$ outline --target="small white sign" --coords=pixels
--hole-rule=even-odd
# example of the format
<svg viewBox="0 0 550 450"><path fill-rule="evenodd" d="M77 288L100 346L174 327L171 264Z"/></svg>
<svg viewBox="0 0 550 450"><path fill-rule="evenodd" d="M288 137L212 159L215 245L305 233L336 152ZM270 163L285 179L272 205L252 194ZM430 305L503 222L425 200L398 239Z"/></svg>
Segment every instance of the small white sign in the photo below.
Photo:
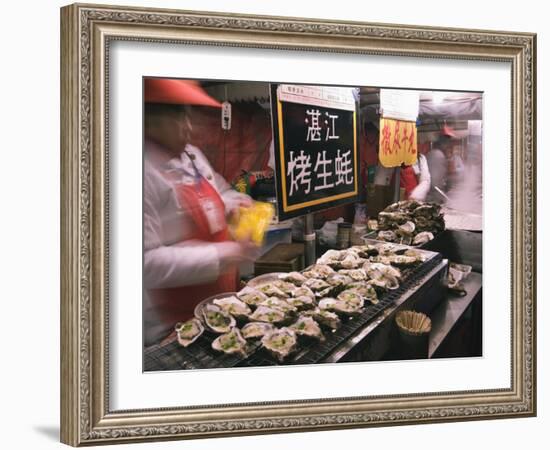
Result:
<svg viewBox="0 0 550 450"><path fill-rule="evenodd" d="M225 130L230 130L231 128L231 104L226 101L222 103L222 112L221 121L222 129Z"/></svg>
<svg viewBox="0 0 550 450"><path fill-rule="evenodd" d="M416 121L419 113L419 92L412 90L403 90L381 89L380 94L380 105L382 117L407 121Z"/></svg>
<svg viewBox="0 0 550 450"><path fill-rule="evenodd" d="M278 96L279 100L295 103L346 110L355 111L356 100L353 92L356 88L333 87L302 85L287 85L283 84L278 87Z"/></svg>

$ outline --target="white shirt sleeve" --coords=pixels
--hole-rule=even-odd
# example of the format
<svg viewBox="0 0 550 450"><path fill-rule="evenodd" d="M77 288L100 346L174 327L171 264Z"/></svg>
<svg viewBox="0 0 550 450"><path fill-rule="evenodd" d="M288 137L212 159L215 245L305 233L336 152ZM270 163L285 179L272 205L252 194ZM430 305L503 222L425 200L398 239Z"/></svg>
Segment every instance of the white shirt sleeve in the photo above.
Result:
<svg viewBox="0 0 550 450"><path fill-rule="evenodd" d="M424 155L420 154L418 158L418 163L420 171L419 176L419 180L418 185L414 188L409 197L411 199L423 201L426 199L427 195L430 190L431 184L431 178L427 161L426 157Z"/></svg>
<svg viewBox="0 0 550 450"><path fill-rule="evenodd" d="M163 188L162 182L153 171L146 169L146 175L144 181L143 225L144 241L144 268L143 275L145 288L166 288L200 284L216 280L220 274L219 259L217 248L217 244L194 240L190 240L171 245L164 245L162 236L162 218L159 212L159 206L163 202L161 193Z"/></svg>

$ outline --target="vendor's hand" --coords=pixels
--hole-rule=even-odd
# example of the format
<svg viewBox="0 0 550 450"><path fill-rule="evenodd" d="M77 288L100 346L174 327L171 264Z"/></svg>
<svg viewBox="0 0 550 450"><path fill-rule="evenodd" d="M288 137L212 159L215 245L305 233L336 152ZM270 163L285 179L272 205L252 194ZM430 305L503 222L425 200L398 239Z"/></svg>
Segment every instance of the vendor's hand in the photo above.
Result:
<svg viewBox="0 0 550 450"><path fill-rule="evenodd" d="M238 196L235 200L231 206L231 208L228 212L228 220L231 222L237 222L239 218L240 209L241 207L246 208L252 207L254 201L248 196L243 194Z"/></svg>

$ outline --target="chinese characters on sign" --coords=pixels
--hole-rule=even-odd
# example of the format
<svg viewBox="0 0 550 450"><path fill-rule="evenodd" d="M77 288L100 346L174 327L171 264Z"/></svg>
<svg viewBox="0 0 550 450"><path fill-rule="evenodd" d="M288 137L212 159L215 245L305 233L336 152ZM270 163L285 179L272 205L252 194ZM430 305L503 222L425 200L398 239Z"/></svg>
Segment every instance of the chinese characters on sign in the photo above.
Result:
<svg viewBox="0 0 550 450"><path fill-rule="evenodd" d="M310 87L285 85L287 97L282 97L287 101L281 101L278 96L273 104L274 109L275 151L277 170L277 192L279 208L279 215L283 220L341 204L356 201L357 193L357 149L355 100L349 99L335 88ZM276 88L272 88L272 95L276 92ZM328 107L333 104L339 107Z"/></svg>
<svg viewBox="0 0 550 450"><path fill-rule="evenodd" d="M417 159L417 131L415 122L403 121L384 118L380 118L379 153L379 159L381 164L385 167L396 167L402 164L409 165L416 163Z"/></svg>

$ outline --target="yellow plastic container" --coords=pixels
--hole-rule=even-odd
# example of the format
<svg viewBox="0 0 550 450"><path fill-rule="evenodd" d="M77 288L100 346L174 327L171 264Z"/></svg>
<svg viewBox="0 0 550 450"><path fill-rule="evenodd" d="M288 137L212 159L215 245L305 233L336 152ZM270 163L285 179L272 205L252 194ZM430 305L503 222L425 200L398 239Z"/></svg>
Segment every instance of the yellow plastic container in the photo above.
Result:
<svg viewBox="0 0 550 450"><path fill-rule="evenodd" d="M234 239L240 241L249 239L258 245L261 245L264 239L265 234L274 215L274 208L272 204L263 202L253 202L253 206L246 208L241 207L239 210L239 217L237 222L234 226L232 232Z"/></svg>

